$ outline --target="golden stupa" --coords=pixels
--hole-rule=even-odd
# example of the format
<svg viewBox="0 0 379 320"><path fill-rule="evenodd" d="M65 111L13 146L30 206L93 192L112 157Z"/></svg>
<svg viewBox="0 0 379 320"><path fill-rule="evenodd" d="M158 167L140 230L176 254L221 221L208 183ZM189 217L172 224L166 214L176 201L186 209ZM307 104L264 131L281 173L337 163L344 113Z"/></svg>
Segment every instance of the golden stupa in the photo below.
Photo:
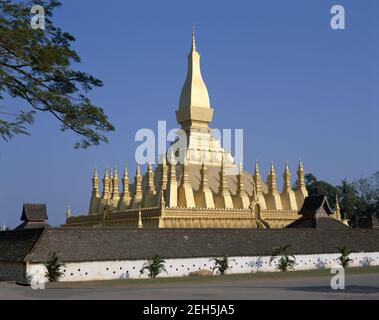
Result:
<svg viewBox="0 0 379 320"><path fill-rule="evenodd" d="M295 191L292 187L290 170L286 162L284 172L284 185L281 191L277 189L275 168L272 163L268 175L267 182L263 183L257 162L253 174L243 171L242 166L234 163L233 157L221 147L220 141L213 137L209 124L212 120L214 110L211 106L207 88L201 76L200 56L196 49L195 37L193 32L191 52L188 57L188 73L180 97L179 107L176 113L177 120L187 137L187 146L180 150L184 158L180 163L174 160L173 152L166 153L154 170L152 165L148 165L146 174L142 176L139 164L133 183L130 183L127 168L125 168L122 179L122 193L119 192L119 178L117 170L105 171L101 195L99 189L99 179L97 170L95 170L92 181L93 186L88 215L74 216L68 211L65 227L114 227L137 228L283 228L299 218L299 212L308 193L305 186L303 164L299 162L297 173L297 185ZM226 174L227 169L237 168L233 174Z"/></svg>

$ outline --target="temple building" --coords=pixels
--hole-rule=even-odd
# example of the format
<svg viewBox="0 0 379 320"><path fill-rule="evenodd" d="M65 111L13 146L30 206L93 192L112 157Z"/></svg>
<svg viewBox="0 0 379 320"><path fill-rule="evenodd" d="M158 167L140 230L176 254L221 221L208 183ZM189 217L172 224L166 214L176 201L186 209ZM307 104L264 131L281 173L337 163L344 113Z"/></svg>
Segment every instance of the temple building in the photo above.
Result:
<svg viewBox="0 0 379 320"><path fill-rule="evenodd" d="M65 227L98 227L155 228L284 228L297 220L305 199L308 195L305 185L303 163L299 162L297 172L297 184L295 190L292 186L289 165L285 162L283 175L284 184L280 191L277 185L277 173L272 163L265 183L256 161L253 174L243 170L242 165L236 163L231 154L223 149L220 142L212 134L212 130L209 126L213 118L214 110L211 105L207 88L202 78L200 66L200 56L196 48L194 32L191 51L188 57L188 67L187 76L181 92L176 118L186 136L187 145L179 150L182 156L182 161L176 161L176 154L170 150L162 156L157 167L148 164L146 174L142 175L140 166L137 165L135 177L131 180L126 166L120 178L118 169L110 170L106 169L102 181L101 193L99 173L95 170L92 180L92 194L90 199L88 215L74 216L68 211ZM339 213L335 212L332 217L341 220ZM120 179L123 187L120 193ZM229 174L232 167L234 174Z"/></svg>

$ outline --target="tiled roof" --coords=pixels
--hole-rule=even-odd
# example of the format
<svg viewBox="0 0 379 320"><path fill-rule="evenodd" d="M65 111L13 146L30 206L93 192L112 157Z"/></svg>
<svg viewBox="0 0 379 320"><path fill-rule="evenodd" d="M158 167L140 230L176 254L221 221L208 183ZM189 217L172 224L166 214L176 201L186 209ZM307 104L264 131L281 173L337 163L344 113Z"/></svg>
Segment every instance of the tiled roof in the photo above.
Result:
<svg viewBox="0 0 379 320"><path fill-rule="evenodd" d="M39 222L43 222L47 220L48 219L47 215L46 206L45 204L24 204L21 219L23 221Z"/></svg>
<svg viewBox="0 0 379 320"><path fill-rule="evenodd" d="M55 251L61 255L65 262L92 261L127 260L135 260L144 259L157 254L164 258L216 257L225 254L232 256L256 256L271 255L273 246L291 244L291 253L298 254L337 253L337 247L345 246L354 252L379 252L379 231L371 229L296 229L269 230L249 229L92 229L46 228L44 232L38 234L36 230L25 230L0 233L0 260L19 259L23 256L25 262L46 262L49 253ZM33 248L33 245L39 234L40 238ZM32 246L33 250L29 251Z"/></svg>
<svg viewBox="0 0 379 320"><path fill-rule="evenodd" d="M307 216L312 216L316 215L317 211L322 208L327 213L325 214L330 215L334 213L330 207L327 197L324 195L321 196L311 196L307 197L304 201L304 203L300 211L299 212L300 215Z"/></svg>
<svg viewBox="0 0 379 320"><path fill-rule="evenodd" d="M15 231L4 231L0 232L0 261L22 261L27 255L31 250L37 241L41 236L43 229L29 229L31 230Z"/></svg>
<svg viewBox="0 0 379 320"><path fill-rule="evenodd" d="M304 218L302 217L289 225L285 228L307 228L328 229L348 229L348 227L344 224L342 222L338 221L331 217L314 217Z"/></svg>

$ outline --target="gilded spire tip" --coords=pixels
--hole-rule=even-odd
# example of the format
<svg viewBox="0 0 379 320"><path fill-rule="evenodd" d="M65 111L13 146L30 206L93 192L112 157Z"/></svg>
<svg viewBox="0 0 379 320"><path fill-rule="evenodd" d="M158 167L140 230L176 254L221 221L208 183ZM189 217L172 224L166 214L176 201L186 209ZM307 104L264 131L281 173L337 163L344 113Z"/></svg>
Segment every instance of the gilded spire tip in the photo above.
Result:
<svg viewBox="0 0 379 320"><path fill-rule="evenodd" d="M195 32L195 26L193 23L192 32L192 52L196 51L196 47Z"/></svg>

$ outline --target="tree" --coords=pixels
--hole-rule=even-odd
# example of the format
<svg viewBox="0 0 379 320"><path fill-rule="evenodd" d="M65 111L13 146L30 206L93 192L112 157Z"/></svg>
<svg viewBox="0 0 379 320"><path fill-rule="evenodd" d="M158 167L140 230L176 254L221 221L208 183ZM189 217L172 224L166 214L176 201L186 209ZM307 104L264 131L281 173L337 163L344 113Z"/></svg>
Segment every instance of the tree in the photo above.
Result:
<svg viewBox="0 0 379 320"><path fill-rule="evenodd" d="M114 130L114 126L109 122L102 108L93 104L88 97L88 92L103 85L102 81L89 74L73 69L72 64L80 63L81 59L71 46L75 40L73 36L57 27L52 23L53 10L62 4L57 0L35 0L25 3L2 0L0 4L0 100L7 98L14 98L14 103L26 102L26 106L20 106L16 110L10 106L0 108L0 137L7 141L20 134L29 134L26 126L33 124L36 112L51 114L61 125L61 131L69 130L79 135L81 139L74 146L84 148L108 141L105 133ZM34 30L31 26L31 20L33 16L30 11L33 5L41 5L45 12L45 28Z"/></svg>
<svg viewBox="0 0 379 320"><path fill-rule="evenodd" d="M47 260L44 264L47 270L46 274L45 275L49 281L50 282L57 282L64 274L65 273L61 270L65 265L62 261L60 256L55 252L50 253Z"/></svg>
<svg viewBox="0 0 379 320"><path fill-rule="evenodd" d="M329 203L333 210L334 208L335 210L335 200L336 198L339 194L339 190L335 187L327 182L320 180L319 180L312 174L310 173L305 175L305 184L308 191L309 196L317 196L326 195L328 199Z"/></svg>
<svg viewBox="0 0 379 320"><path fill-rule="evenodd" d="M217 270L220 275L224 275L229 268L229 258L228 256L224 254L222 258L214 258L210 260L213 261L214 261L214 265L212 269L213 271Z"/></svg>
<svg viewBox="0 0 379 320"><path fill-rule="evenodd" d="M350 251L350 250L345 247L339 247L338 250L341 255L338 259L340 263L340 264L343 268L347 268L352 261L353 261L349 256L351 252Z"/></svg>
<svg viewBox="0 0 379 320"><path fill-rule="evenodd" d="M372 176L368 178L361 178L354 181L352 184L356 192L356 204L355 221L357 225L366 227L370 225L372 220L373 216L379 217L379 171Z"/></svg>
<svg viewBox="0 0 379 320"><path fill-rule="evenodd" d="M158 255L153 256L155 257L149 257L145 263L144 264L140 271L140 275L144 275L146 271L150 278L156 278L160 273L165 272L167 273L165 266L165 260L161 259Z"/></svg>
<svg viewBox="0 0 379 320"><path fill-rule="evenodd" d="M288 253L288 249L290 248L290 245L285 245L283 246L278 246L273 248L272 255L270 259L270 264L275 260L277 260L276 265L276 269L282 271L282 272L286 272L293 269L296 263L296 260L294 256Z"/></svg>
<svg viewBox="0 0 379 320"><path fill-rule="evenodd" d="M379 217L379 171L368 178L362 177L351 182L345 179L340 183L342 184L335 187L324 181L319 180L312 174L305 175L305 181L309 196L327 195L330 204L333 210L335 205L334 199L338 196L342 215L350 221L350 226L355 227L367 228L371 226L373 216Z"/></svg>

